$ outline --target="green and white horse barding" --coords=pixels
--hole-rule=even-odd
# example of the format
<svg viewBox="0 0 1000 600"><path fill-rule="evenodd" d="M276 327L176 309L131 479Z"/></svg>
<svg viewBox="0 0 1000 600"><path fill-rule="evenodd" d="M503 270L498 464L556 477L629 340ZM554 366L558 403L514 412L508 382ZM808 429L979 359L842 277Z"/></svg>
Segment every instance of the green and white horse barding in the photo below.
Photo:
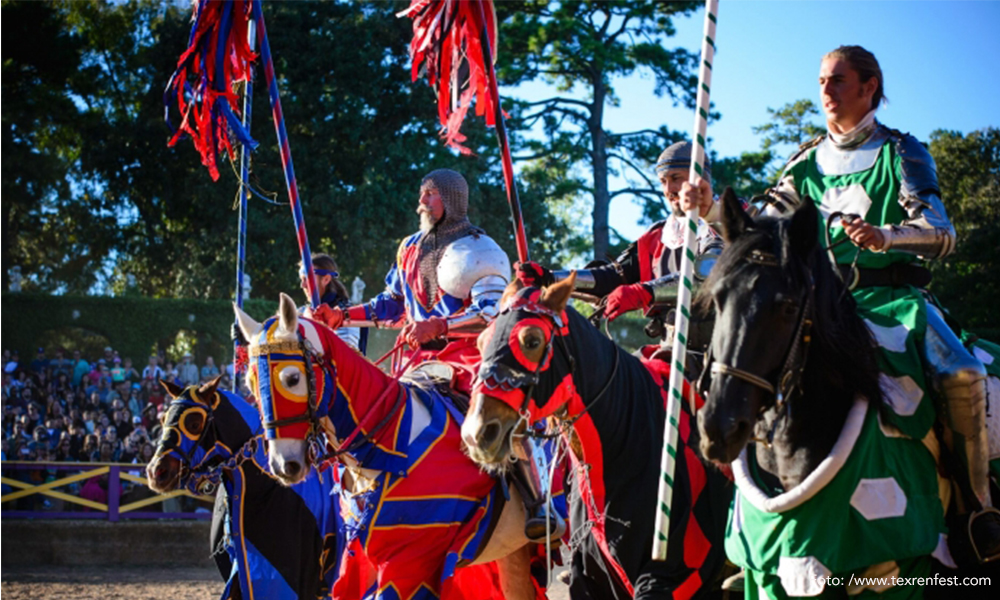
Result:
<svg viewBox="0 0 1000 600"><path fill-rule="evenodd" d="M812 202L806 202L789 218L752 220L729 194L724 200L724 227L728 246L702 290L699 302L715 304L716 326L705 368L711 378L705 405L698 414L704 456L720 462L732 462L737 489L727 528L726 551L730 560L746 569L747 598L825 597L877 593L878 597L919 596L922 591L917 585L858 584L857 577L917 577L930 574L932 556L948 566L953 565L946 537L945 511L950 491L949 482L938 477L939 443L931 427L935 415L930 392L879 371L880 355L868 327L856 307L818 243L819 216ZM913 417L928 419L919 435L914 435ZM997 378L989 377L989 389L1000 392ZM993 363L985 345L976 353Z"/></svg>

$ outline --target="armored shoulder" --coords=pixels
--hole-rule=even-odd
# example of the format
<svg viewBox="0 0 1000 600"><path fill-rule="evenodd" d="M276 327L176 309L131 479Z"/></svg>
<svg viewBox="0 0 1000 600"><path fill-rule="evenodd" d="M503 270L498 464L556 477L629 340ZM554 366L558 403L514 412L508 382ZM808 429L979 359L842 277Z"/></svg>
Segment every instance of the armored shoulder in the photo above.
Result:
<svg viewBox="0 0 1000 600"><path fill-rule="evenodd" d="M798 149L788 160L782 170L783 173L787 173L793 166L806 159L810 150L818 146L826 136L824 134L806 142L800 145Z"/></svg>
<svg viewBox="0 0 1000 600"><path fill-rule="evenodd" d="M900 159L901 194L918 197L928 194L940 195L940 191L936 171L936 165L933 158L925 146L913 136L894 129L888 129L890 139L894 143L896 152Z"/></svg>
<svg viewBox="0 0 1000 600"><path fill-rule="evenodd" d="M437 266L438 282L439 287L451 296L458 298L465 298L469 297L476 283L485 278L501 278L504 286L510 280L511 266L506 253L486 234L473 234L453 241L445 250Z"/></svg>
<svg viewBox="0 0 1000 600"><path fill-rule="evenodd" d="M824 139L826 135L815 138L803 144L799 148L786 163L777 184L764 193L753 198L754 202L761 201L765 203L761 211L765 214L782 214L791 212L802 202L798 190L798 185L792 172L795 166L807 159L810 151L817 147Z"/></svg>

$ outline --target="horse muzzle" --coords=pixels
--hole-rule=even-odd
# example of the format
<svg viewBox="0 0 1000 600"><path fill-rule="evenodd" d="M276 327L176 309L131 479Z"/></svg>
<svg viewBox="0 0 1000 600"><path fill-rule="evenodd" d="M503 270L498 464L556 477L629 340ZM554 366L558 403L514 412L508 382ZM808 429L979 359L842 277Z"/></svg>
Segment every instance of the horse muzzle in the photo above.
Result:
<svg viewBox="0 0 1000 600"><path fill-rule="evenodd" d="M462 427L462 438L465 444L467 453L472 460L481 466L488 469L505 468L511 451L510 442L510 433L519 420L516 412L502 401L482 393L475 393L467 417Z"/></svg>
<svg viewBox="0 0 1000 600"><path fill-rule="evenodd" d="M174 457L166 455L161 455L156 457L147 465L146 470L147 482L149 487L156 492L162 494L172 491L177 488L180 472L180 461Z"/></svg>

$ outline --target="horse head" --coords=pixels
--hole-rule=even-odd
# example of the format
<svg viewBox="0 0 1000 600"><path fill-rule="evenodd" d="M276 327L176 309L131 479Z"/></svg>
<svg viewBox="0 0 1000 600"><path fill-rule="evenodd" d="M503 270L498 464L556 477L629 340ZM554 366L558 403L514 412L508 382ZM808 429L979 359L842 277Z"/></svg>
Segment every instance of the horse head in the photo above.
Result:
<svg viewBox="0 0 1000 600"><path fill-rule="evenodd" d="M261 324L255 321L239 308L235 307L239 327L249 343L248 354L250 358L246 379L249 388L258 400L267 441L269 466L272 473L284 484L293 485L305 479L312 464L308 449L318 432L319 420L325 413L327 396L335 386L335 377L324 365L322 344L314 322L299 317L294 301L285 294L281 294L278 314Z"/></svg>
<svg viewBox="0 0 1000 600"><path fill-rule="evenodd" d="M710 276L701 289L695 302L705 308L714 307L716 322L706 366L706 376L712 377L704 406L697 415L703 456L719 462L732 462L756 433L773 436L781 419L790 413L791 400L803 395L803 389L825 377L827 386L850 387L843 374L857 364L855 385L870 390L876 377L870 339L860 319L855 315L853 298L845 289L819 244L820 213L808 197L788 218L759 217L752 220L729 189L723 197L723 231L726 247ZM807 365L808 355L824 357ZM791 418L781 426L786 429L791 426Z"/></svg>
<svg viewBox="0 0 1000 600"><path fill-rule="evenodd" d="M511 437L523 434L525 428L561 410L575 393L572 364L566 341L569 332L566 307L575 281L575 272L569 278L546 288L524 287L517 279L508 286L501 301L502 309L498 317L480 336L478 342L482 358L470 408L461 431L470 457L481 466L494 471L504 470L513 450Z"/></svg>
<svg viewBox="0 0 1000 600"><path fill-rule="evenodd" d="M186 474L227 458L226 452L230 449L218 444L220 437L214 416L223 400L222 395L217 388L220 377L199 387L193 385L183 389L171 382L162 382L171 398L162 420L162 432L153 457L146 469L147 479L150 487L161 494L176 489Z"/></svg>

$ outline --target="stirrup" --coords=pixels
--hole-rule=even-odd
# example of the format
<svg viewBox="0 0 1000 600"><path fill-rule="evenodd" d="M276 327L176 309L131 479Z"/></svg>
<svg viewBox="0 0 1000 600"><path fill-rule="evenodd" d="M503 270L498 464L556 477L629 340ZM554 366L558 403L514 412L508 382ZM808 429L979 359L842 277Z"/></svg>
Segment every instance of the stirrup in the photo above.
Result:
<svg viewBox="0 0 1000 600"><path fill-rule="evenodd" d="M741 569L738 572L728 577L722 582L721 587L722 591L737 592L743 592L745 588L745 577L746 575L745 570Z"/></svg>
<svg viewBox="0 0 1000 600"><path fill-rule="evenodd" d="M526 519L525 526L525 535L530 543L545 544L547 540L556 545L566 532L566 521L553 510L549 511L549 516L547 519L544 510L540 510Z"/></svg>
<svg viewBox="0 0 1000 600"><path fill-rule="evenodd" d="M997 515L997 521L1000 525L1000 510L993 507L986 507L979 511L974 511L970 513L967 526L967 535L975 557L979 564L983 564L1000 559L1000 550L988 556L983 557L973 535L973 524L978 517L993 513L992 514Z"/></svg>

